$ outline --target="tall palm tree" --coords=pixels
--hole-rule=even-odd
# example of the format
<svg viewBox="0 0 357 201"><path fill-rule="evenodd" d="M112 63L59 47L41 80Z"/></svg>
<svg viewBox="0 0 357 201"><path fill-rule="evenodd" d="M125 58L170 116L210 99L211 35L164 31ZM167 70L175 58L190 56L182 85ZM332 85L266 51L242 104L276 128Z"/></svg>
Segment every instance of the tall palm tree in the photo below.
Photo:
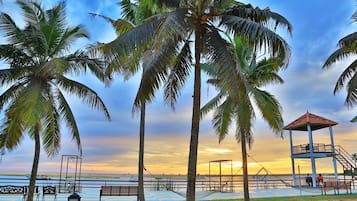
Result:
<svg viewBox="0 0 357 201"><path fill-rule="evenodd" d="M236 56L235 65L228 69L232 77L229 81L242 76L244 80L244 89L241 86L238 94L234 92L235 88L227 88L228 85L225 84L228 80L221 77L214 65L203 65L203 70L209 74L212 78L207 81L215 86L219 91L217 95L205 105L201 108L202 116L213 110L214 110L213 118L212 122L218 136L220 142L228 135L229 127L234 120L236 127L236 140L241 143L242 151L243 176L244 188L244 200L249 200L248 170L246 144L250 147L253 141L251 130L255 114L252 102L255 102L263 117L268 123L271 128L276 132L282 131L283 121L281 114L281 107L278 101L270 93L260 88L272 83L283 83L282 79L277 73L284 65L281 58L277 57L264 58L258 61L255 54L248 44L241 38L236 37L232 42L234 54ZM240 85L241 80L237 80L234 84Z"/></svg>
<svg viewBox="0 0 357 201"><path fill-rule="evenodd" d="M27 201L32 201L35 187L39 161L41 141L48 156L52 157L59 152L61 139L60 126L62 120L67 125L68 129L80 152L82 152L79 130L69 104L66 99L64 93L72 94L77 96L90 106L103 112L107 119L110 120L109 112L101 99L96 92L84 85L67 77L66 75L83 73L88 70L92 71L100 80L105 81L103 61L93 58L84 51L78 50L72 53L68 53L71 44L79 38L88 38L88 35L82 26L69 27L66 23L64 2L59 3L49 10L44 10L38 2L32 1L19 0L17 2L24 14L26 24L23 29L19 28L11 17L5 13L1 13L0 20L0 29L6 36L8 43L0 45L0 57L8 64L10 68L0 70L0 82L3 87L9 86L0 96L0 110L5 109L5 119L1 122L0 139L0 149L10 151L18 147L25 134L35 141L35 151L29 186Z"/></svg>
<svg viewBox="0 0 357 201"><path fill-rule="evenodd" d="M134 106L138 108L152 99L156 90L165 82L165 99L173 107L182 88L189 75L194 62L194 83L191 134L188 164L187 187L186 199L190 201L195 200L195 191L197 156L200 114L201 58L220 64L217 67L220 74L225 74L227 68L233 64L233 58L228 43L221 37L221 32L227 32L243 36L253 43L256 48L265 47L274 54L286 52L286 60L290 56L287 43L274 31L279 26L285 27L291 32L291 25L284 17L267 9L254 8L251 6L231 0L195 0L173 1L159 1L164 5L174 9L169 12L157 15L148 19L141 25L134 28L121 37L111 42L111 47L119 54L115 57L120 60L122 54L134 54L144 48L150 47L150 51L146 51L147 59L146 65Z"/></svg>
<svg viewBox="0 0 357 201"><path fill-rule="evenodd" d="M100 16L111 24L116 31L118 37L124 35L133 28L142 24L144 20L158 13L162 13L165 8L160 7L152 0L145 0L134 2L128 0L124 0L118 3L122 11L122 18L115 20L106 16L101 15L92 13L91 14L95 16ZM147 64L146 59L150 59L144 56L146 49L144 48L141 53L133 54L126 55L125 64L121 63L117 63L115 60L109 65L107 69L107 73L111 75L114 72L118 72L124 75L126 79L135 74L141 65L144 70L146 62ZM145 200L144 187L144 152L145 130L145 119L146 105L144 102L140 107L140 108L139 151L138 178L138 200L143 201ZM101 44L101 50L105 53L107 53L108 46L105 44ZM133 112L137 112L134 109ZM110 44L109 47L110 50Z"/></svg>
<svg viewBox="0 0 357 201"><path fill-rule="evenodd" d="M336 83L334 90L334 94L335 94L344 87L347 81L346 90L347 88L347 95L345 100L345 104L349 107L351 107L357 104L357 60L355 59L342 73L339 77ZM352 32L354 33L349 34L341 39L340 39L338 43L339 49L332 53L324 63L323 68L328 68L334 63L342 60L348 57L356 55L357 45L356 47L357 41L357 32ZM353 14L352 19L353 21L357 21L357 11ZM350 121L353 122L357 122L357 115Z"/></svg>

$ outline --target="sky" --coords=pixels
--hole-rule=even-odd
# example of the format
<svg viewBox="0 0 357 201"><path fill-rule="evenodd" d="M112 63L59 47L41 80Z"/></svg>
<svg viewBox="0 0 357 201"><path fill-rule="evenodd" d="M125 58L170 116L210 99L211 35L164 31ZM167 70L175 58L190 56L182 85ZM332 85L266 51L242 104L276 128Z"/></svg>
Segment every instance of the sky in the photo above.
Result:
<svg viewBox="0 0 357 201"><path fill-rule="evenodd" d="M357 153L356 138L357 125L349 122L356 114L357 108L347 108L344 103L346 92L342 90L334 96L333 91L338 76L354 58L348 58L331 66L328 70L322 68L323 63L336 48L339 39L357 29L350 17L356 9L356 1L352 0L339 1L335 0L292 0L286 1L276 0L252 1L243 1L262 8L268 7L273 11L282 15L293 25L293 33L291 37L284 29L277 32L288 42L292 53L288 68L279 73L286 83L279 85L273 85L266 87L280 102L283 108L284 125L288 124L308 111L339 123L333 127L336 145L341 145L350 153ZM139 116L131 114L132 104L138 87L139 75L125 82L122 77L117 76L110 86L106 86L91 75L87 74L76 78L96 91L103 100L110 112L113 121L108 122L100 112L91 109L75 97L68 97L80 131L83 151L82 160L82 172L91 173L136 174L138 162ZM186 174L188 157L191 120L193 81L191 76L182 92L174 111L162 100L162 92L158 93L157 97L151 104L147 105L145 143L145 160L146 174ZM291 164L288 132L284 131L283 138L272 132L257 112L253 130L254 142L248 153L249 173L255 174L264 166L271 174L291 173ZM83 24L91 35L90 40L81 39L73 44L72 49L84 48L87 44L95 42L109 42L117 36L111 26L103 20L89 16L89 12L98 13L116 19L120 17L120 11L117 1L105 0L84 0L76 1L68 0L66 9L68 24L73 25ZM231 127L229 136L219 144L211 123L210 115L201 120L197 168L199 174L207 174L209 161L218 160L232 160L234 174L242 174L240 145L235 138L235 128ZM2 156L0 163L0 172L24 172L30 174L34 152L34 142L26 137L18 148ZM61 155L78 155L78 149L64 127L62 133L61 151L56 157L48 158L42 150L38 172L60 172ZM4 0L0 6L0 12L8 13L20 27L24 25L20 11L13 0ZM316 159L317 172L333 172L332 158ZM330 144L328 128L313 133L315 143ZM215 95L215 89L202 82L202 105ZM293 132L293 145L304 144L308 142L307 132ZM296 160L295 165L300 167L301 172L311 172L310 160ZM42 0L43 5L48 9L58 1ZM7 42L0 32L0 44ZM224 165L222 172L230 172L229 167ZM73 171L74 161L70 161L69 168ZM6 64L0 62L0 68L7 68ZM217 165L211 163L213 174ZM339 173L343 168L338 165Z"/></svg>

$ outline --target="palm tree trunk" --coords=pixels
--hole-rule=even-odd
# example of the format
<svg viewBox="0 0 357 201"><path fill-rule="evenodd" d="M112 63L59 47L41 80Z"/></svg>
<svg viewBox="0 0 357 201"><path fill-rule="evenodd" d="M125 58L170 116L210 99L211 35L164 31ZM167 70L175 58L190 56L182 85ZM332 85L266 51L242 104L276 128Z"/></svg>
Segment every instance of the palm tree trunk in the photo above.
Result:
<svg viewBox="0 0 357 201"><path fill-rule="evenodd" d="M143 103L140 109L141 109L140 122L140 134L139 153L139 157L138 178L139 182L138 187L138 200L141 201L145 201L144 188L143 176L144 164L144 145L145 127L145 113L146 107L145 103Z"/></svg>
<svg viewBox="0 0 357 201"><path fill-rule="evenodd" d="M244 133L242 131L241 136L241 142L242 154L243 172L243 183L244 197L244 201L248 201L250 200L249 195L249 189L248 172L247 158L246 143L246 137Z"/></svg>
<svg viewBox="0 0 357 201"><path fill-rule="evenodd" d="M34 194L36 183L37 174L38 170L39 159L40 153L40 139L39 130L39 126L38 123L35 127L34 133L35 143L35 151L34 156L32 169L29 184L29 189L27 197L27 201L33 201Z"/></svg>
<svg viewBox="0 0 357 201"><path fill-rule="evenodd" d="M186 201L195 201L195 189L197 161L198 140L199 134L200 110L200 103L201 71L200 63L201 45L201 36L200 31L198 28L195 33L196 38L195 43L195 64L194 83L193 106L191 132L190 147L189 154L188 169L187 184Z"/></svg>

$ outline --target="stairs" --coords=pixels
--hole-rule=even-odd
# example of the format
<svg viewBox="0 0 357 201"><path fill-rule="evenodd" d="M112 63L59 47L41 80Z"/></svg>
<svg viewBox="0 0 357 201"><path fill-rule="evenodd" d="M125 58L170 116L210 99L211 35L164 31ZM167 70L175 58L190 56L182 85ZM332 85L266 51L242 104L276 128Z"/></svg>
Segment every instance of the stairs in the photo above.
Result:
<svg viewBox="0 0 357 201"><path fill-rule="evenodd" d="M344 172L345 173L349 172L350 174L355 173L356 173L355 170L357 170L357 167L355 162L353 159L352 154L348 153L342 146L336 145L335 148L335 156L337 161L342 165Z"/></svg>

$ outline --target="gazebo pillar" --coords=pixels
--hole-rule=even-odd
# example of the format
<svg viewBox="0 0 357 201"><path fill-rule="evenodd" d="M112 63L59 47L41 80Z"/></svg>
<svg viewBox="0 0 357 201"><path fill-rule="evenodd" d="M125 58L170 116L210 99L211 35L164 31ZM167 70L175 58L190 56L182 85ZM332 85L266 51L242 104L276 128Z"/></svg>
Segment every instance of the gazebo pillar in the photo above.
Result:
<svg viewBox="0 0 357 201"><path fill-rule="evenodd" d="M311 161L312 175L313 187L316 187L316 168L314 154L313 145L313 141L311 128L310 124L307 124L307 128L309 137L309 143L310 157Z"/></svg>
<svg viewBox="0 0 357 201"><path fill-rule="evenodd" d="M295 166L293 154L293 145L292 134L292 130L289 130L290 147L291 156L292 168L293 186L297 185L296 184L295 171Z"/></svg>
<svg viewBox="0 0 357 201"><path fill-rule="evenodd" d="M332 128L330 125L329 129L330 133L331 145L331 147L333 155L333 158L334 172L336 183L338 180L337 164L336 160L335 149L333 134Z"/></svg>

